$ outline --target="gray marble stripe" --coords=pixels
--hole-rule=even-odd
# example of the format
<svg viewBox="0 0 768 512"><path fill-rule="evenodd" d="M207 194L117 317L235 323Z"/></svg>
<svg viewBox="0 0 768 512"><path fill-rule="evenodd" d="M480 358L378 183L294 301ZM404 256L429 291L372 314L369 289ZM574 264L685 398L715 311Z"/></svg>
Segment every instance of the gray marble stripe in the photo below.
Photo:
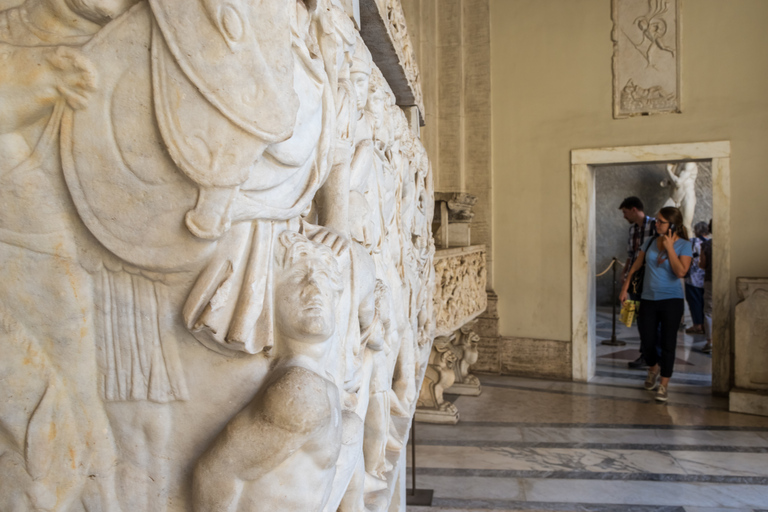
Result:
<svg viewBox="0 0 768 512"><path fill-rule="evenodd" d="M742 453L768 453L768 447L701 445L671 444L610 443L555 442L528 442L455 439L451 440L431 439L420 440L417 433L417 446L455 446L478 447L527 448L556 448L579 449L614 450L657 451L657 452L676 451L707 452Z"/></svg>
<svg viewBox="0 0 768 512"><path fill-rule="evenodd" d="M611 429L672 430L719 431L762 432L768 432L768 427L738 426L680 425L652 424L620 424L598 423L543 423L521 422L501 422L479 421L466 421L462 420L459 425L464 426L500 428L515 427L539 427L568 429L579 428Z"/></svg>
<svg viewBox="0 0 768 512"><path fill-rule="evenodd" d="M600 395L593 393L573 391L549 389L516 385L510 385L491 383L482 383L482 386L500 388L515 389L525 391L573 396L582 396L591 398L640 403L653 403L654 399L650 396L644 399L606 395ZM666 406L694 408L709 410L726 410L721 406L710 406L697 404L683 403L675 403L667 402Z"/></svg>
<svg viewBox="0 0 768 512"><path fill-rule="evenodd" d="M564 512L615 512L619 511L626 512L685 512L684 507L674 506L657 506L613 504L567 503L490 500L472 500L445 498L434 498L433 507L460 509L471 509L496 510Z"/></svg>
<svg viewBox="0 0 768 512"><path fill-rule="evenodd" d="M420 467L417 471L417 475L465 477L517 478L528 479L593 480L630 481L667 482L684 482L730 484L753 485L763 486L768 484L768 477L764 476L703 475L687 475L663 473L629 473L607 472L570 471L508 470L441 468Z"/></svg>

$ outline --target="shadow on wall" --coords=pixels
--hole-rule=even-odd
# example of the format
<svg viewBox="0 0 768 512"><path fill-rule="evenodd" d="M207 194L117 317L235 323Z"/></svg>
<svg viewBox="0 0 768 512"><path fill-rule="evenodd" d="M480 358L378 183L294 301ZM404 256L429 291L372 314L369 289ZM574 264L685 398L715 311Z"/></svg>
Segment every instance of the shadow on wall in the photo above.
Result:
<svg viewBox="0 0 768 512"><path fill-rule="evenodd" d="M637 196L644 202L646 215L654 216L667 200L671 192L669 184L662 188L661 184L667 177L664 163L642 164L595 166L596 228L596 273L602 272L610 263L614 255L623 265L627 258L627 242L629 225L618 208L624 198L630 196ZM700 162L696 188L697 200L693 223L710 220L712 216L712 182L711 161ZM596 291L597 306L611 306L612 272L597 278ZM621 274L622 268L617 271L618 288L621 284Z"/></svg>

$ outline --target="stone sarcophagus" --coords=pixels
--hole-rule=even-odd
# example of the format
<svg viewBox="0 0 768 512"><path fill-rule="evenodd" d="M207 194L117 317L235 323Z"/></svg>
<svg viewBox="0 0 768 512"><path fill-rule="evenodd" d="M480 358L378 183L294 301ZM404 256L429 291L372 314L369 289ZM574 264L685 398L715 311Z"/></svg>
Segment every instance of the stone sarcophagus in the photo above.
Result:
<svg viewBox="0 0 768 512"><path fill-rule="evenodd" d="M480 245L435 251L435 280L434 303L436 326L436 337L429 360L419 398L415 419L421 422L456 424L459 419L459 410L442 396L444 392L457 394L480 395L480 385L476 376L470 374L469 366L477 361L477 336L471 329L475 319L487 308L485 246Z"/></svg>
<svg viewBox="0 0 768 512"><path fill-rule="evenodd" d="M403 510L404 443L433 341L434 244L430 232L434 207L430 161L415 130L352 20L339 0L271 0L267 2L205 0L11 0L0 5L0 243L0 510L69 512L372 511ZM407 43L406 26L398 21L398 45Z"/></svg>

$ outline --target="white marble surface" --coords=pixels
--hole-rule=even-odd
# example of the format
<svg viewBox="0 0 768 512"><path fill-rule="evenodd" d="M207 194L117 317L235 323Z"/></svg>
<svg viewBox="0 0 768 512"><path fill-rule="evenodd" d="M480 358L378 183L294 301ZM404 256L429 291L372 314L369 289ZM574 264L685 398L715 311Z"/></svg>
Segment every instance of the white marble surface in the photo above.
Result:
<svg viewBox="0 0 768 512"><path fill-rule="evenodd" d="M0 156L0 381L0 511L204 512L246 510L313 512L366 509L373 512L402 509L403 449L433 337L434 245L430 230L434 206L431 163L423 147L353 20L356 2L347 0L287 0L264 2L161 0L16 0L0 2ZM418 70L398 0L386 2L389 44L376 54L380 63L399 56L419 104Z"/></svg>
<svg viewBox="0 0 768 512"><path fill-rule="evenodd" d="M631 389L623 380L604 377L600 385L481 375L485 393L478 397L457 397L456 402L463 412L462 422L455 426L417 425L417 488L435 489L434 510L572 511L579 510L665 512L672 510L700 512L748 512L761 509L768 494L768 419L727 412L726 402L703 393L693 393L686 402L659 405L648 399L639 379Z"/></svg>

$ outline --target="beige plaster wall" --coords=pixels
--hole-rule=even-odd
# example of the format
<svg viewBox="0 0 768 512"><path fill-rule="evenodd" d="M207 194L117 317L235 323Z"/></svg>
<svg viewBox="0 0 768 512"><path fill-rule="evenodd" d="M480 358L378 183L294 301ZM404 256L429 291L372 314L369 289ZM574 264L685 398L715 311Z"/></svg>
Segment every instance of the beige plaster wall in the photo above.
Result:
<svg viewBox="0 0 768 512"><path fill-rule="evenodd" d="M571 252L570 157L571 149L722 140L732 141L731 177L732 211L731 283L738 276L768 276L768 198L768 30L768 0L685 0L682 11L683 113L616 120L612 119L611 28L611 0L490 0L494 267L493 287L499 295L500 328L502 336L567 341L571 338L570 259Z"/></svg>
<svg viewBox="0 0 768 512"><path fill-rule="evenodd" d="M492 238L490 44L489 0L402 0L408 28L419 66L426 113L422 137L434 167L435 190L442 192L467 192L478 197L472 224L472 245L485 244L488 250L487 266L490 286L493 271Z"/></svg>

